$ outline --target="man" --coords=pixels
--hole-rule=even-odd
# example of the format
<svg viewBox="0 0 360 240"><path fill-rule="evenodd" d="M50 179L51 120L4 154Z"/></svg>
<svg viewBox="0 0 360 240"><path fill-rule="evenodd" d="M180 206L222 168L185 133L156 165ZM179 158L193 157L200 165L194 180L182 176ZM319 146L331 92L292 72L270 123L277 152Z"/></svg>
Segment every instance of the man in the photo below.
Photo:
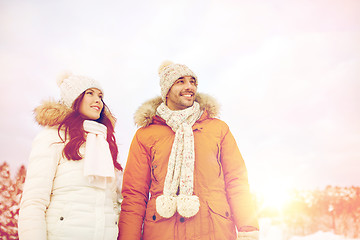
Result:
<svg viewBox="0 0 360 240"><path fill-rule="evenodd" d="M161 96L144 103L137 111L135 115L135 123L141 127L136 133L132 141L124 174L122 195L123 199L119 223L119 240L126 240L138 239L151 240L219 239L224 240L242 239L253 240L258 239L258 224L253 204L249 190L246 168L233 136L224 122L216 118L219 109L215 100L209 96L197 93L198 80L196 76L187 66L170 62L164 62L159 70L161 91Z"/></svg>

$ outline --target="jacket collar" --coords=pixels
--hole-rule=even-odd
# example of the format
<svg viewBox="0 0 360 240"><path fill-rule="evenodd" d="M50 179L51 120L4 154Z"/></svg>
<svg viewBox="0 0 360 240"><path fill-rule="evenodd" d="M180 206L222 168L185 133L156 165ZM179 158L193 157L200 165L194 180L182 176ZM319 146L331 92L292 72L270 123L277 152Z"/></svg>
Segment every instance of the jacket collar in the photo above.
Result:
<svg viewBox="0 0 360 240"><path fill-rule="evenodd" d="M50 126L50 127L59 125L73 110L60 102L53 100L46 100L48 101L43 101L41 105L35 108L34 111L35 119L38 124L42 126ZM110 114L110 113L106 108L105 110L105 115L109 118L113 125L114 127L116 119Z"/></svg>
<svg viewBox="0 0 360 240"><path fill-rule="evenodd" d="M159 96L145 102L139 107L135 113L134 118L135 124L139 127L145 127L149 125L155 121L162 118L156 116L156 110L159 105L163 102L162 98ZM206 116L209 118L214 118L219 116L220 107L218 103L214 98L209 95L201 93L197 93L195 101L196 101L200 104L200 108L205 114L199 119L202 120Z"/></svg>
<svg viewBox="0 0 360 240"><path fill-rule="evenodd" d="M69 108L63 104L60 103L53 100L46 100L48 101L43 101L41 105L34 109L34 113L36 122L40 125L43 126L54 126L58 125L64 120L66 116L72 112L72 109Z"/></svg>

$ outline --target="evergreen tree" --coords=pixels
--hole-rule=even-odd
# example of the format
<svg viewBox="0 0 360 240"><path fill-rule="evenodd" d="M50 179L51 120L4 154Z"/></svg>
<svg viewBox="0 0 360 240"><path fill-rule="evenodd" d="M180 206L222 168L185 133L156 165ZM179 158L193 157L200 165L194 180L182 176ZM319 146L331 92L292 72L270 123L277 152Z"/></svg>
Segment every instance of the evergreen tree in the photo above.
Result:
<svg viewBox="0 0 360 240"><path fill-rule="evenodd" d="M25 166L21 166L14 182L11 178L9 166L5 161L4 163L0 165L0 232L1 240L13 240L18 239L17 228L17 223L19 211L19 207L23 185L25 178L26 171Z"/></svg>

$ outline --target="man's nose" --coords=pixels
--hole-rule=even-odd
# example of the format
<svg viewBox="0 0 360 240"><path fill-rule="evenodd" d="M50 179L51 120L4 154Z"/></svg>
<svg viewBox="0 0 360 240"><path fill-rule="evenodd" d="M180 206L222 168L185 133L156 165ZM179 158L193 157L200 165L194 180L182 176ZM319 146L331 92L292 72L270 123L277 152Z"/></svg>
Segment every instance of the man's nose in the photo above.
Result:
<svg viewBox="0 0 360 240"><path fill-rule="evenodd" d="M192 82L188 81L185 82L185 87L188 89L194 89L195 87L195 86Z"/></svg>

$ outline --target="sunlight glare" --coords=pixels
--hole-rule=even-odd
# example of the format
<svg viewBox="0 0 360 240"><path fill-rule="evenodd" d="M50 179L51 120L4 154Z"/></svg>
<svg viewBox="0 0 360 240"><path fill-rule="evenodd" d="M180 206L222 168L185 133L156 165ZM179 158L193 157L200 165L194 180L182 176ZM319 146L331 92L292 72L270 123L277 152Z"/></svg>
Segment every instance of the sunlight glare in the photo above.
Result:
<svg viewBox="0 0 360 240"><path fill-rule="evenodd" d="M288 181L281 180L277 179L276 181L275 179L271 181L267 181L265 185L260 186L256 186L254 189L255 194L258 196L262 203L262 207L265 208L272 208L278 210L282 210L286 203L290 202L290 194L289 194L291 189L290 182Z"/></svg>

